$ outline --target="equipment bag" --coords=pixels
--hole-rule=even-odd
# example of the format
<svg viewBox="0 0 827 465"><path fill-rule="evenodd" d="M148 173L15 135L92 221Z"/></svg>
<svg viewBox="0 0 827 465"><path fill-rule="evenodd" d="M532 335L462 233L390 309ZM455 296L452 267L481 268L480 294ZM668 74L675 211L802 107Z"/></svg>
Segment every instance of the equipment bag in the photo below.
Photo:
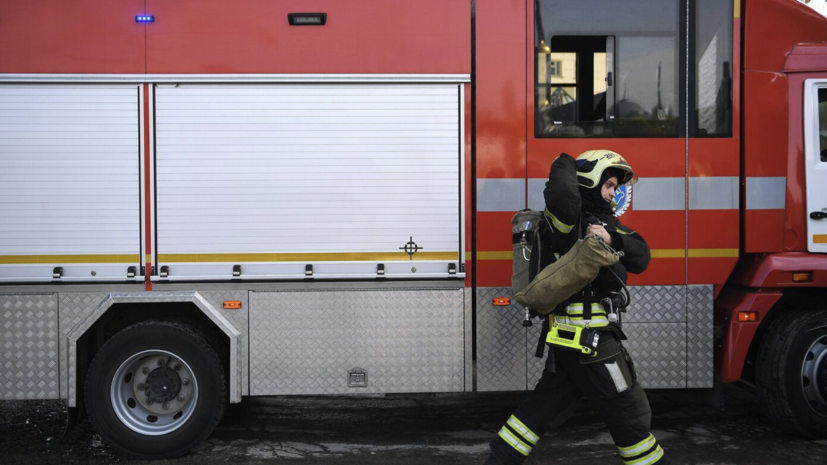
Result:
<svg viewBox="0 0 827 465"><path fill-rule="evenodd" d="M548 315L560 304L592 282L597 276L600 269L618 262L623 253L614 250L595 234L588 234L585 238L581 239L565 254L552 264L543 269L527 286L515 295L515 300L524 306L542 315ZM517 259L515 251L515 263Z"/></svg>
<svg viewBox="0 0 827 465"><path fill-rule="evenodd" d="M513 253L512 276L512 290L515 295L525 288L536 274L531 272L530 267L531 255L533 251L539 254L543 231L546 227L543 212L529 209L525 209L517 212L512 219L512 233Z"/></svg>

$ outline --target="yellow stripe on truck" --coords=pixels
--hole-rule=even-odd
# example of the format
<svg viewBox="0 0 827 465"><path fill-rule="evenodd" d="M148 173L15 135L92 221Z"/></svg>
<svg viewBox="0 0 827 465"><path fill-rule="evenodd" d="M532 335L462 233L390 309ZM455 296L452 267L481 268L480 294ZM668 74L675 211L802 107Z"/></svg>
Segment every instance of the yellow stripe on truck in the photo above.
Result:
<svg viewBox="0 0 827 465"><path fill-rule="evenodd" d="M689 258L735 258L739 257L739 249L689 249L688 254ZM686 258L687 254L685 249L652 249L650 252L652 258ZM513 251L490 251L488 252L477 252L477 260L512 260L513 256ZM466 259L471 259L471 252L466 252ZM827 243L827 235L823 237Z"/></svg>
<svg viewBox="0 0 827 465"><path fill-rule="evenodd" d="M127 254L125 255L0 255L0 264L5 265L55 264L83 264L120 263L138 263L141 257L137 254L131 255Z"/></svg>
<svg viewBox="0 0 827 465"><path fill-rule="evenodd" d="M444 260L458 260L459 252L417 252L411 257L406 252L396 252L374 253L370 252L350 253L258 253L224 254L205 253L201 254L158 254L158 263L217 263L226 262L230 263L249 262L344 262L367 261L409 261L413 258L413 261Z"/></svg>

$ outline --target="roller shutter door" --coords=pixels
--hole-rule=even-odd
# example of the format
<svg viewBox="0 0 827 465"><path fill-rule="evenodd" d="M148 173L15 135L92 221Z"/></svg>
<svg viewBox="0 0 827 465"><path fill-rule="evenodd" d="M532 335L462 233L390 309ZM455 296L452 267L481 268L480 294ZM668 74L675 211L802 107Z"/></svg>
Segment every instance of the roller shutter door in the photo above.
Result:
<svg viewBox="0 0 827 465"><path fill-rule="evenodd" d="M375 278L381 264L387 277L449 277L462 272L461 113L458 85L329 85L158 85L155 90L156 192L158 266L167 267L170 279L228 279L238 264L244 278L296 279L306 277L312 268L313 278Z"/></svg>
<svg viewBox="0 0 827 465"><path fill-rule="evenodd" d="M50 281L55 267L62 268L64 281L126 280L129 266L140 267L141 240L140 213L139 88L135 85L4 85L0 86L0 281Z"/></svg>

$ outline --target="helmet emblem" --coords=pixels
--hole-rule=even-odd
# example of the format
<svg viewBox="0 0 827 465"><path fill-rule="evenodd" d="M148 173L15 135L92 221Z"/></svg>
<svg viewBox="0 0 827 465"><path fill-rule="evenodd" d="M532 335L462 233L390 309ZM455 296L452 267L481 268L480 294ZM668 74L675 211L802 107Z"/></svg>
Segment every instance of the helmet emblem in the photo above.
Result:
<svg viewBox="0 0 827 465"><path fill-rule="evenodd" d="M615 216L618 217L622 216L627 210L631 204L632 198L632 186L627 184L628 185L622 185L617 188L615 193L614 202L617 205L615 209Z"/></svg>

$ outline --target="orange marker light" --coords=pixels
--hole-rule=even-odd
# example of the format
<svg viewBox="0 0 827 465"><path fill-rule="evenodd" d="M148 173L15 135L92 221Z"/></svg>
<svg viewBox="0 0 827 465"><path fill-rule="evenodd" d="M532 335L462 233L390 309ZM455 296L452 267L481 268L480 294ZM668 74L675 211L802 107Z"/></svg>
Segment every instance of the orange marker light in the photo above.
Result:
<svg viewBox="0 0 827 465"><path fill-rule="evenodd" d="M495 297L494 299L493 297L493 305L496 306L507 306L511 305L510 298Z"/></svg>
<svg viewBox="0 0 827 465"><path fill-rule="evenodd" d="M812 276L811 272L795 272L792 274L792 278L793 282L812 282Z"/></svg>
<svg viewBox="0 0 827 465"><path fill-rule="evenodd" d="M737 314L737 320L740 322L758 322L758 311L739 311Z"/></svg>
<svg viewBox="0 0 827 465"><path fill-rule="evenodd" d="M242 305L241 301L224 301L223 304L223 308L226 309L241 309Z"/></svg>

